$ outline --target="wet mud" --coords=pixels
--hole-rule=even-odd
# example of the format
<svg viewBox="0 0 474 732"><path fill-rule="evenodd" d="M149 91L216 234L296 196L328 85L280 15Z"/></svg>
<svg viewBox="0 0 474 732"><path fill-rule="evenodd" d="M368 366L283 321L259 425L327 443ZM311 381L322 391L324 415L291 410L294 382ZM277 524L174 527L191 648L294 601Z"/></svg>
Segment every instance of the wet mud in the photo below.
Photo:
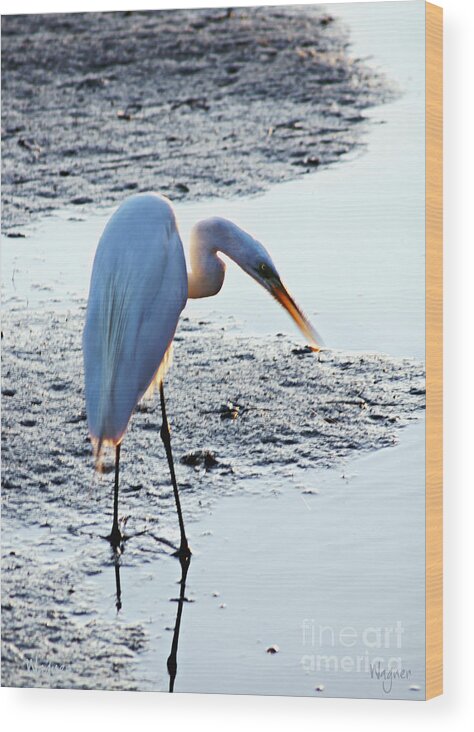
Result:
<svg viewBox="0 0 474 732"><path fill-rule="evenodd" d="M271 184L304 175L335 162L364 143L367 122L364 111L395 96L388 80L350 52L350 35L343 24L319 6L253 8L11 16L2 16L2 225L8 236L22 236L21 225L64 205L76 205L79 212L88 206L111 206L133 191L159 190L175 200L217 195L222 197L261 192Z"/></svg>

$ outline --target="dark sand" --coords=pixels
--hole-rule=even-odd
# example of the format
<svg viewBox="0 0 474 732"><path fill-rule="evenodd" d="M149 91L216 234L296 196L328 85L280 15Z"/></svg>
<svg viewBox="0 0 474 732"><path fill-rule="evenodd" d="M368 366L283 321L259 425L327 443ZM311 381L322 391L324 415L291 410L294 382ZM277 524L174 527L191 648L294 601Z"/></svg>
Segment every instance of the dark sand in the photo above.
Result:
<svg viewBox="0 0 474 732"><path fill-rule="evenodd" d="M263 191L272 183L297 177L334 162L363 142L364 110L393 96L385 79L351 54L348 35L343 25L319 7L294 7L237 9L86 14L2 16L2 148L3 228L11 235L21 233L20 225L63 204L108 205L118 202L131 191L160 190L174 200L214 195L225 196Z"/></svg>
<svg viewBox="0 0 474 732"><path fill-rule="evenodd" d="M38 314L25 312L6 315L3 325L3 572L3 646L2 683L9 685L54 685L94 688L134 688L134 654L142 649L144 632L140 625L124 628L91 612L96 600L87 593L88 578L111 564L100 537L110 530L112 474L95 479L84 411L81 342L83 314ZM183 320L177 334L173 367L166 382L175 456L187 526L192 541L193 523L221 496L242 489L244 477L266 477L251 484L258 494L271 490L271 472L291 477L312 466L329 467L361 452L398 443L400 428L421 416L425 401L423 367L415 361L364 354L346 354L330 351L317 355L283 337L271 339L239 339L214 326ZM128 518L128 532L148 531L127 544L127 561L144 573L148 562L171 550L156 539L178 542L178 527L163 448L159 438L160 412L156 398L138 408L123 446L120 514ZM37 657L68 667L56 676L27 668L27 660ZM116 665L120 672L110 678L110 669ZM302 494L312 486L300 485Z"/></svg>

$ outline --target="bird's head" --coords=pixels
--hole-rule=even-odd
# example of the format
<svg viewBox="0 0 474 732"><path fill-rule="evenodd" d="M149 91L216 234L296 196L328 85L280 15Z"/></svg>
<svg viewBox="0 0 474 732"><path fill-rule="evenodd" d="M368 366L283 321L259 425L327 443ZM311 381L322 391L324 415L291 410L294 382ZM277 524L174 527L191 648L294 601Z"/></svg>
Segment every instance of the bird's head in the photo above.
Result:
<svg viewBox="0 0 474 732"><path fill-rule="evenodd" d="M269 254L260 242L253 240L253 246L250 248L252 253L249 260L243 268L247 273L271 294L282 306L287 311L309 343L313 350L319 351L323 344L322 339L301 310L283 283L274 263Z"/></svg>
<svg viewBox="0 0 474 732"><path fill-rule="evenodd" d="M230 257L248 274L270 293L287 311L309 343L313 350L319 351L323 344L322 339L298 306L283 283L276 267L270 255L264 246L249 234L228 220L216 218L207 222L213 230L213 239L215 243L220 242L221 246L217 243L217 248Z"/></svg>

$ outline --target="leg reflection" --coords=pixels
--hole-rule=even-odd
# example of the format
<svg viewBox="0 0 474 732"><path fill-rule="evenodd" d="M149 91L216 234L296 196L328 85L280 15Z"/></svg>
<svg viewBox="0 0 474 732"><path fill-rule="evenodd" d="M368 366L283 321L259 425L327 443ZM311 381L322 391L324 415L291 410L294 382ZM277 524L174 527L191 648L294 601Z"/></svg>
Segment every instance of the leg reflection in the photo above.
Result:
<svg viewBox="0 0 474 732"><path fill-rule="evenodd" d="M171 650L167 663L168 672L170 677L169 688L171 694L174 690L174 685L177 672L177 657L181 619L185 597L186 581L187 575L191 560L191 555L180 556L181 571L180 590L176 619L173 635Z"/></svg>
<svg viewBox="0 0 474 732"><path fill-rule="evenodd" d="M186 556L180 556L181 573L180 584L180 592L178 600L178 604L170 654L167 660L167 666L170 679L169 684L169 692L173 693L177 670L177 658L179 638L182 614L185 597L187 575L191 561L191 555ZM116 599L116 605L117 613L122 609L120 567L120 557L116 554L114 563L115 575Z"/></svg>
<svg viewBox="0 0 474 732"><path fill-rule="evenodd" d="M114 564L115 568L115 573L116 595L116 607L118 613L122 607L121 596L121 592L120 569L120 559L116 555Z"/></svg>

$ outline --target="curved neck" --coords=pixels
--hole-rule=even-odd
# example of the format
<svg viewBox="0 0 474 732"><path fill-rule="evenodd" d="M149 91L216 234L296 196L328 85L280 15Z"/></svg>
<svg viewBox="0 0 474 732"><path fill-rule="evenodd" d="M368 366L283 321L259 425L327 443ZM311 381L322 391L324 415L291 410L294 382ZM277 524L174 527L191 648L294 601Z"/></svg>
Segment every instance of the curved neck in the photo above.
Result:
<svg viewBox="0 0 474 732"><path fill-rule="evenodd" d="M217 255L217 250L201 246L195 247L191 244L190 252L191 266L191 270L188 274L188 298L195 299L209 297L217 294L222 287L224 281L226 265Z"/></svg>
<svg viewBox="0 0 474 732"><path fill-rule="evenodd" d="M213 296L219 292L224 282L226 265L217 255L218 250L228 256L242 266L242 255L246 247L246 234L239 227L224 219L214 218L202 221L195 225L191 231L190 254L191 272L188 273L188 297L193 299Z"/></svg>

